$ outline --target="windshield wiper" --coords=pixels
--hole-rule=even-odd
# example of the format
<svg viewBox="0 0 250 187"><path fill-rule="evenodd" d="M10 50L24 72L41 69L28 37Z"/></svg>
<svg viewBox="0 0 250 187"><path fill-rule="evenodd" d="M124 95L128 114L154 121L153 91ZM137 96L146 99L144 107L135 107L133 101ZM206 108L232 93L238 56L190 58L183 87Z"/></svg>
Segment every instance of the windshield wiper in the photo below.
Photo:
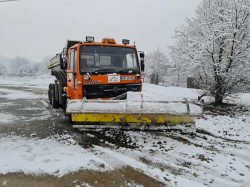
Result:
<svg viewBox="0 0 250 187"><path fill-rule="evenodd" d="M139 70L135 69L122 69L116 72L117 73L139 73Z"/></svg>
<svg viewBox="0 0 250 187"><path fill-rule="evenodd" d="M106 73L116 73L116 70L114 69L98 69L96 70L88 72L91 74Z"/></svg>

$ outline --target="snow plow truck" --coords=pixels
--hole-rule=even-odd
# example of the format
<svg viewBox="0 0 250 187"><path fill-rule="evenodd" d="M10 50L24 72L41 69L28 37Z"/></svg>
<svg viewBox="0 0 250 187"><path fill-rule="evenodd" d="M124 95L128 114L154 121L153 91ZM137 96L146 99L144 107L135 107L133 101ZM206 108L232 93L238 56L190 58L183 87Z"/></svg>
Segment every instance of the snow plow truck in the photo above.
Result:
<svg viewBox="0 0 250 187"><path fill-rule="evenodd" d="M144 101L142 96L140 100L128 100L128 93L135 93L140 94L142 90L142 83L144 67L144 53L137 50L135 45L130 45L128 39L123 39L121 44L117 44L114 38L103 38L101 42L95 42L93 37L87 36L85 41L67 41L65 47L62 52L58 54L50 60L48 68L51 70L51 74L56 77L55 83L49 85L48 94L49 101L53 108L62 107L69 117L69 120L73 127L83 130L91 130L110 129L114 128L125 129L154 130L185 129L185 132L194 132L194 127L196 114L192 114L191 107L192 103L186 100L174 102L162 101ZM176 112L169 109L172 105L177 105L178 108L182 108L181 112Z"/></svg>

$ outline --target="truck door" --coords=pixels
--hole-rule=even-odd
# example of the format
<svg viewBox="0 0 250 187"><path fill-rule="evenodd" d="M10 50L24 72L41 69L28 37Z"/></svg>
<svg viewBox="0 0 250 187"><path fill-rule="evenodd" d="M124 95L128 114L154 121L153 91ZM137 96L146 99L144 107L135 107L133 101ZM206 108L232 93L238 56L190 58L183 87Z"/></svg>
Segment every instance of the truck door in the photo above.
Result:
<svg viewBox="0 0 250 187"><path fill-rule="evenodd" d="M77 55L76 57L77 53L76 50L69 52L69 65L67 73L68 86L71 90L71 93L72 91L75 96L75 92L77 91L77 84L76 67L76 63Z"/></svg>

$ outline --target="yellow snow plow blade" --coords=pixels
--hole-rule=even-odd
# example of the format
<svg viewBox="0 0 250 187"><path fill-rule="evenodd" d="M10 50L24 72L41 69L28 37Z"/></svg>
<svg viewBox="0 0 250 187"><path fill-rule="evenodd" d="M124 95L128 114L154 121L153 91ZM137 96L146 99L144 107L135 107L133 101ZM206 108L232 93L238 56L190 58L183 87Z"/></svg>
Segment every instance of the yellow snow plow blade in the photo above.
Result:
<svg viewBox="0 0 250 187"><path fill-rule="evenodd" d="M188 101L187 100L181 101L139 101L117 100L70 100L67 106L66 113L71 115L71 119L74 128L82 128L80 129L89 128L94 129L115 128L138 129L160 130L171 129L168 127L187 126L194 126L196 117L201 117L203 113L201 106L197 105L197 103Z"/></svg>
<svg viewBox="0 0 250 187"><path fill-rule="evenodd" d="M163 114L151 114L147 113L135 114L127 114L107 113L84 113L82 114L72 114L72 121L75 122L89 122L120 123L125 123L123 122L130 123L134 123L155 124L180 124L193 123L195 122L195 118L194 116L186 115Z"/></svg>

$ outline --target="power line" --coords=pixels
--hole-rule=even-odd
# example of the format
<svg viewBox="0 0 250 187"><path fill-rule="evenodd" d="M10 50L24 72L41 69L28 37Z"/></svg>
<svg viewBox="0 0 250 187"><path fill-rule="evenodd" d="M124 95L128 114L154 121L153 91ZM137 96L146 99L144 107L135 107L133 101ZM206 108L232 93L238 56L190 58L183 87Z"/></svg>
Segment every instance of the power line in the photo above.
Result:
<svg viewBox="0 0 250 187"><path fill-rule="evenodd" d="M20 1L18 0L0 0L0 4L1 2L5 2L16 1Z"/></svg>

